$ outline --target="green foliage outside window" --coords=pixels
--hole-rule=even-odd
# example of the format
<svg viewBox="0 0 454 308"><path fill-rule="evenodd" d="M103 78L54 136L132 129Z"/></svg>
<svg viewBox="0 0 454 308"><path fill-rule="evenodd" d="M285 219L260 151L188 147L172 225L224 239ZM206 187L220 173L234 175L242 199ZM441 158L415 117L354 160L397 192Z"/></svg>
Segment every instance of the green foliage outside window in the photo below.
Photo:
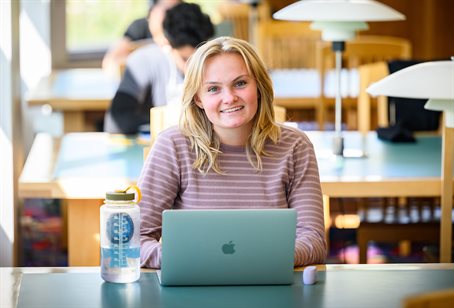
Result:
<svg viewBox="0 0 454 308"><path fill-rule="evenodd" d="M148 11L149 4L149 0L66 0L66 18L67 48L72 51L93 50L105 49L118 39L122 37L129 24L134 20L146 16Z"/></svg>
<svg viewBox="0 0 454 308"><path fill-rule="evenodd" d="M130 23L134 20L146 16L149 8L149 0L66 0L66 43L67 49L71 52L81 52L88 51L105 50L117 40L120 39ZM210 15L215 24L217 21L217 7L222 0L190 0L187 2L194 2L199 4L206 13Z"/></svg>

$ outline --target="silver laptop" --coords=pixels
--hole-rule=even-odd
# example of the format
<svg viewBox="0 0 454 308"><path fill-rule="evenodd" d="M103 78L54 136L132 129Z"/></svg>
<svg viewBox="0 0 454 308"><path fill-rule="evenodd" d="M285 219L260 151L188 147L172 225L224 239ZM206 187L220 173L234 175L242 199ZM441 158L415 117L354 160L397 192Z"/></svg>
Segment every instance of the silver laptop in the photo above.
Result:
<svg viewBox="0 0 454 308"><path fill-rule="evenodd" d="M167 210L163 212L161 269L158 273L161 285L169 286L184 285L250 285L293 284L294 254L296 231L296 211L292 209L246 209L242 210L224 209L222 210Z"/></svg>

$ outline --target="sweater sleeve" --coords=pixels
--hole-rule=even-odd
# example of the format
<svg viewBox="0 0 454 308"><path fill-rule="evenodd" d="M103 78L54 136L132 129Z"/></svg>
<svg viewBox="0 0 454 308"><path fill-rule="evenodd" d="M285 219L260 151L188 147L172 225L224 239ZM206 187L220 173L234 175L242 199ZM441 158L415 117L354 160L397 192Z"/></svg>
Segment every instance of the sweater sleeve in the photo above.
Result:
<svg viewBox="0 0 454 308"><path fill-rule="evenodd" d="M295 266L301 266L309 264L319 264L325 262L326 254L326 243L324 223L323 202L320 182L317 162L313 146L305 134L296 145L293 154L293 174L288 193L288 197L289 207L297 209L297 224L295 250Z"/></svg>
<svg viewBox="0 0 454 308"><path fill-rule="evenodd" d="M146 160L140 177L139 178L138 185L142 193L142 199L140 203L141 213L141 220L140 235L141 249L140 254L142 267L156 268L160 268L161 264L161 245L159 241L161 237L162 223L162 212L167 209L171 209L173 205L179 189L180 177L179 167L177 162L176 145L167 134L162 133L157 139L152 148Z"/></svg>

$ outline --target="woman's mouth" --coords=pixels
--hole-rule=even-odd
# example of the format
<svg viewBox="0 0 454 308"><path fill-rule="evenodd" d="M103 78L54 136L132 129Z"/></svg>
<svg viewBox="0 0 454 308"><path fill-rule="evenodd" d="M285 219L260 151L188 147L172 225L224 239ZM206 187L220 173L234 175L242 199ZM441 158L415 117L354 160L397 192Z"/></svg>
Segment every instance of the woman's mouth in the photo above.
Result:
<svg viewBox="0 0 454 308"><path fill-rule="evenodd" d="M219 111L222 113L231 113L244 109L244 106L236 106L238 107L228 108L230 109L226 109Z"/></svg>

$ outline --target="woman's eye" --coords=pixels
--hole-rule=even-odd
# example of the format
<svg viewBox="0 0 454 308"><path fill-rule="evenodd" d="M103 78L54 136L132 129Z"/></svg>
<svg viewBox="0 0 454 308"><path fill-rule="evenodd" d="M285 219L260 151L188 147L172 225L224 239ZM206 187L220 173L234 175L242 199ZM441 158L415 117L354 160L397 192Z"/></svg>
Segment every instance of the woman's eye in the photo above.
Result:
<svg viewBox="0 0 454 308"><path fill-rule="evenodd" d="M243 87L247 84L246 81L242 80L238 81L235 85L237 87Z"/></svg>
<svg viewBox="0 0 454 308"><path fill-rule="evenodd" d="M208 92L216 92L218 89L218 87L214 86L212 86L208 88Z"/></svg>

